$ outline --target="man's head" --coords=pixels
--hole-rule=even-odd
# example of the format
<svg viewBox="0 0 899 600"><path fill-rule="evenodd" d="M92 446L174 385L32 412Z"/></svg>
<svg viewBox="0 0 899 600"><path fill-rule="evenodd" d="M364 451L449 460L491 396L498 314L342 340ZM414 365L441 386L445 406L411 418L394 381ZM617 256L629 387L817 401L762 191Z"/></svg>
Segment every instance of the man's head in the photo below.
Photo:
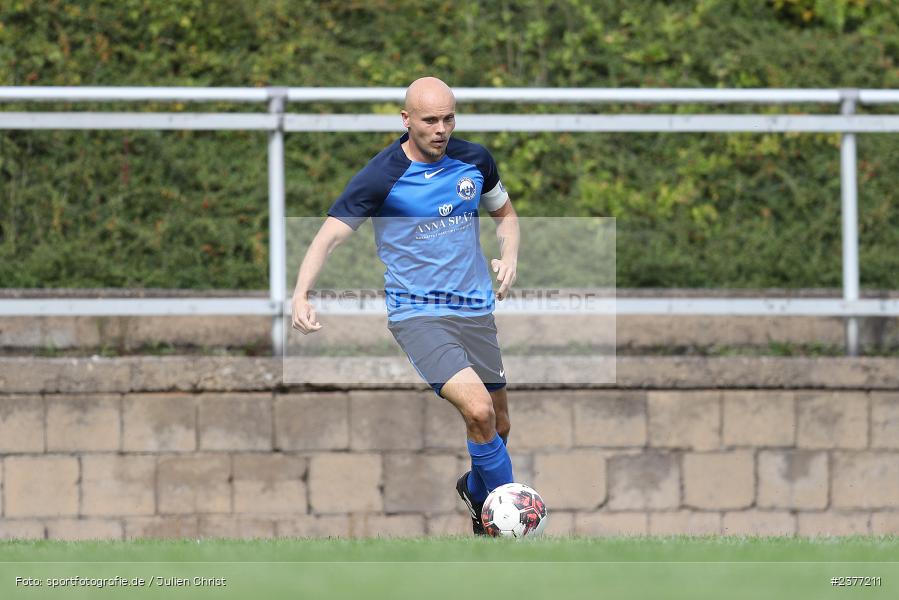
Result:
<svg viewBox="0 0 899 600"><path fill-rule="evenodd" d="M455 99L451 89L442 80L432 77L424 77L414 81L407 89L404 108L401 112L403 123L409 133L408 153L412 159L421 162L434 162L441 159L445 154L448 141L455 127Z"/></svg>

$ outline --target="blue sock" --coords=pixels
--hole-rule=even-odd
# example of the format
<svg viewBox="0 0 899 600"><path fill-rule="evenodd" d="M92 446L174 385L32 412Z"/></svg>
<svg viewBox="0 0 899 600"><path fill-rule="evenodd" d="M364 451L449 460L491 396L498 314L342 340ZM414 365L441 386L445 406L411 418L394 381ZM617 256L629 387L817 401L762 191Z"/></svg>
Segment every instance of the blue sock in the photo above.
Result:
<svg viewBox="0 0 899 600"><path fill-rule="evenodd" d="M477 502L482 502L488 496L488 491L481 477L478 473L473 459L472 458L471 469L468 475L467 484L468 490L472 497ZM504 445L507 445L507 436L502 438Z"/></svg>
<svg viewBox="0 0 899 600"><path fill-rule="evenodd" d="M486 487L473 462L472 461L471 471L469 472L467 482L468 490L474 501L479 503L484 501L488 494Z"/></svg>
<svg viewBox="0 0 899 600"><path fill-rule="evenodd" d="M493 439L485 444L481 444L468 440L467 444L469 452L472 458L473 471L481 480L484 486L483 491L479 490L483 496L476 496L473 489L469 488L473 498L477 502L482 502L491 490L504 484L513 482L513 477L511 460L507 450L501 438L496 434ZM469 475L469 485L474 478Z"/></svg>

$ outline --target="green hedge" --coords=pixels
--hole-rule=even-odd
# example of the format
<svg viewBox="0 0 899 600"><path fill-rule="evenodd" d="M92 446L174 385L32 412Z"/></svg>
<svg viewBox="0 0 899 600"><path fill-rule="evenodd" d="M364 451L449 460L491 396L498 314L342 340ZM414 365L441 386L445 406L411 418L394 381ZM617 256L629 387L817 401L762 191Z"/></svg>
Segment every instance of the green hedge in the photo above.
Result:
<svg viewBox="0 0 899 600"><path fill-rule="evenodd" d="M899 4L885 0L763 0L500 2L452 1L251 1L147 0L61 1L1 0L0 5L0 85L402 86L422 74L435 74L455 86L730 87L897 87L899 80ZM618 220L618 286L814 287L840 284L839 137L835 135L589 134L502 134L467 136L491 148L522 216L615 216ZM92 287L263 288L267 286L267 219L265 141L264 133L0 131L0 287ZM899 210L897 206L899 139L895 135L859 135L860 232L863 286L899 288ZM349 134L290 134L287 139L288 216L321 216L352 174L394 136ZM460 119L467 112L836 112L835 106L508 106L460 104ZM265 110L262 106L117 105L50 105L49 109L209 110ZM291 105L290 111L397 112L397 104L370 105ZM47 110L47 105L5 105L3 110Z"/></svg>

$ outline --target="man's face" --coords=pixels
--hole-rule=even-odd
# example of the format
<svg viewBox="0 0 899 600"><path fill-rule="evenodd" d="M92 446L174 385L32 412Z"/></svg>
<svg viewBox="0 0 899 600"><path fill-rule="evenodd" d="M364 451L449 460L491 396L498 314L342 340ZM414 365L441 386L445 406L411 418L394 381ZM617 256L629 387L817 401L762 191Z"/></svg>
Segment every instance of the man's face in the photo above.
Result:
<svg viewBox="0 0 899 600"><path fill-rule="evenodd" d="M409 131L410 149L414 160L421 162L434 162L442 158L445 154L448 141L455 127L455 103L451 97L425 97L408 111L402 110L403 124Z"/></svg>

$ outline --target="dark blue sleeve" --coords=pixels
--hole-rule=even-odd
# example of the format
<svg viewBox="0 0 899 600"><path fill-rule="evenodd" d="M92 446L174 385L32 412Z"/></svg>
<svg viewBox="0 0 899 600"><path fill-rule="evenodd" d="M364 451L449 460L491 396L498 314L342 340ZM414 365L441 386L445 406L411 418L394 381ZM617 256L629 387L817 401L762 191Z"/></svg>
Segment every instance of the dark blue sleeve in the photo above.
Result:
<svg viewBox="0 0 899 600"><path fill-rule="evenodd" d="M388 181L371 167L373 163L370 163L352 178L342 193L332 205L327 214L342 221L355 230L368 218L376 214L386 198L395 181Z"/></svg>
<svg viewBox="0 0 899 600"><path fill-rule="evenodd" d="M409 167L410 162L401 149L401 143L404 138L400 138L377 155L351 179L342 193L328 210L328 215L341 220L355 230L368 218L376 215L397 181Z"/></svg>
<svg viewBox="0 0 899 600"><path fill-rule="evenodd" d="M498 169L492 156L488 150L482 146L478 146L482 149L482 154L478 167L484 178L483 190L488 191L493 190L500 181Z"/></svg>
<svg viewBox="0 0 899 600"><path fill-rule="evenodd" d="M491 154L484 146L463 140L459 140L455 138L451 138L447 151L448 155L451 157L476 166L479 170L484 178L483 191L487 192L495 188L499 181L499 173L495 162Z"/></svg>

